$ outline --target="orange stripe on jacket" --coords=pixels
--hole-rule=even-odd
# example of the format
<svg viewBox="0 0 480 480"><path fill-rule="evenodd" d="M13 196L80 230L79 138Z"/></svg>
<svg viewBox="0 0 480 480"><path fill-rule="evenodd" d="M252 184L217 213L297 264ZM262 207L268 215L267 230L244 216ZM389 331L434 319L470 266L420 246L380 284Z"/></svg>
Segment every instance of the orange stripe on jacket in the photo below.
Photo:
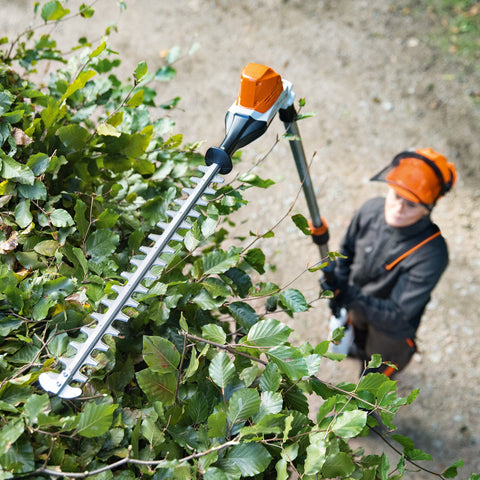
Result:
<svg viewBox="0 0 480 480"><path fill-rule="evenodd" d="M397 369L391 366L387 366L387 368L382 372L386 377L390 378L391 375L396 372Z"/></svg>
<svg viewBox="0 0 480 480"><path fill-rule="evenodd" d="M438 236L440 236L442 231L438 231L409 250L401 255L396 259L392 262L386 265L385 267L387 271L391 270L406 257L418 249L422 246Z"/></svg>

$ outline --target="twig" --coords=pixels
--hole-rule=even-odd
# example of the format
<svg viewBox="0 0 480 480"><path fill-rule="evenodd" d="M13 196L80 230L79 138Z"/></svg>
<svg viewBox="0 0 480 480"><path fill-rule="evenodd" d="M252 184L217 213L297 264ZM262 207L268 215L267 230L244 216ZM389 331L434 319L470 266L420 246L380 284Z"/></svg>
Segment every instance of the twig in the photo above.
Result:
<svg viewBox="0 0 480 480"><path fill-rule="evenodd" d="M88 5L84 6L80 11L70 15L66 15L60 19L51 21L45 21L44 23L36 25L26 29L25 31L21 33L12 41L6 57L8 60L12 56L13 50L15 46L23 36L28 35L29 33L44 27L50 26L55 27L59 24L76 17L81 15L82 11L92 7L99 0L94 0Z"/></svg>
<svg viewBox="0 0 480 480"><path fill-rule="evenodd" d="M178 366L179 371L182 371L183 362L184 362L186 348L187 338L188 337L184 336L184 342L180 361L179 368ZM178 393L180 386L181 379L181 375L178 375L175 392L174 396L176 400L178 397Z"/></svg>
<svg viewBox="0 0 480 480"><path fill-rule="evenodd" d="M181 332L182 335L191 340L203 343L206 343L220 349L225 350L235 355L239 355L257 362L265 366L269 364L267 362L243 352L237 350L233 347L229 345L224 345L205 339L201 337L186 333L187 332ZM257 348L259 347L254 347Z"/></svg>
<svg viewBox="0 0 480 480"><path fill-rule="evenodd" d="M229 352L235 355L239 355L254 361L265 366L268 365L268 362L256 357L250 355L244 352L239 351L230 345L225 345L214 342L201 337L184 332L180 332L181 334L194 341L206 343L215 347ZM318 382L331 389L341 393L349 397L360 401L372 407L383 411L387 413L392 413L387 409L371 403L361 398L353 392L350 392L330 383L320 379L316 376L312 376L309 377L318 381ZM249 347L246 344L245 347Z"/></svg>
<svg viewBox="0 0 480 480"><path fill-rule="evenodd" d="M25 478L33 475L44 474L56 477L79 478L84 478L102 473L119 467L126 464L131 464L149 466L161 466L163 463L166 466L170 466L172 462L184 463L211 454L209 453L217 452L232 446L240 444L240 441L237 440L233 441L229 441L205 451L187 456L177 460L165 460L167 459L149 461L145 460L134 459L130 457L131 446L127 457L104 467L95 470L82 472L64 472L42 468L17 477L18 478Z"/></svg>
<svg viewBox="0 0 480 480"><path fill-rule="evenodd" d="M248 245L244 248L243 252L247 250L253 245L261 238L262 238L267 234L274 231L288 216L291 213L297 202L302 190L304 181L305 181L306 177L302 179L302 180L295 196L291 204L288 209L280 219L267 231L260 235L257 234L256 238ZM310 167L316 154L314 153L307 168L311 168Z"/></svg>
<svg viewBox="0 0 480 480"><path fill-rule="evenodd" d="M445 477L441 473L435 472L424 467L418 464L414 461L408 458L408 455L398 449L383 435L379 432L373 429L370 430L380 437L393 451L400 455L404 455L406 460L412 465L417 468L423 471L439 478L445 480Z"/></svg>

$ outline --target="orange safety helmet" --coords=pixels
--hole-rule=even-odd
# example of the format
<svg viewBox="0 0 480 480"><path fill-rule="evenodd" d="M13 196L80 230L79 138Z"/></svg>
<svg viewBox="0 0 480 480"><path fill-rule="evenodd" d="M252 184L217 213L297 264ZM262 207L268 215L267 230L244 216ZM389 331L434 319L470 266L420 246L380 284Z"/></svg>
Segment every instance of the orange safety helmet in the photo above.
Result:
<svg viewBox="0 0 480 480"><path fill-rule="evenodd" d="M383 181L391 185L400 196L416 203L420 203L430 210L432 209L438 199L449 191L455 183L457 178L457 174L454 164L447 161L446 157L428 148L402 152L395 156L390 165L370 179L376 181Z"/></svg>

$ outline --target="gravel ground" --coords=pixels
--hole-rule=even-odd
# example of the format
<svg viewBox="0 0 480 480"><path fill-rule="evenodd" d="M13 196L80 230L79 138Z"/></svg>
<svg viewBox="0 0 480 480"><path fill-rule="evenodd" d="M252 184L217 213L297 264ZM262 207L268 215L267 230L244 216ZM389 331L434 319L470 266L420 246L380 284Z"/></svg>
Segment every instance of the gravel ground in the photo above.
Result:
<svg viewBox="0 0 480 480"><path fill-rule="evenodd" d="M299 125L322 215L327 219L331 231L330 250L336 249L354 211L369 197L385 192L383 186L369 183L368 179L402 150L429 146L444 154L458 166L459 180L453 191L440 201L433 214L449 243L451 264L435 291L418 333L419 350L409 367L398 376L398 390L406 396L413 388L421 388L417 401L397 414L398 433L409 435L418 447L430 453L435 460L421 465L437 472L461 458L466 462L458 477L467 479L471 472L480 472L480 384L477 366L480 349L478 341L478 310L480 266L479 218L480 214L480 164L479 105L472 102L480 86L478 67L435 49L426 40L435 23L429 12L413 13L407 0L241 0L179 0L174 3L167 0L127 0L127 11L119 15L115 0L97 0L95 16L89 21L78 19L63 24L57 33L65 46L84 33L94 32L99 37L109 23L116 22L119 30L111 36L111 45L123 60L121 74L127 79L139 61L146 60L152 71L162 66L164 50L180 45L183 56L175 66L178 73L173 83L158 84L158 98L163 102L180 95L180 107L170 113L177 126L172 133L183 133L186 142L204 141L201 150L218 145L224 137L224 115L237 95L241 70L249 61L268 65L293 83L297 98L306 98L305 111L316 112L315 117L301 121ZM296 202L299 181L287 143L281 140L255 171L259 176L271 178L277 183L268 190L248 192L249 205L238 216L238 235L270 228L294 205L293 211L309 216L301 194ZM275 231L275 238L262 243L268 262L276 267L267 273L268 280L301 289L310 301L318 297L317 275L301 272L318 261L318 249L286 219ZM329 311L325 302L316 302L311 310L288 321L295 330L294 339L314 344L327 338ZM31 20L33 0L1 1L0 36L17 34ZM244 148L243 159L229 178L249 168L265 155L283 132L282 122L274 119L266 135ZM360 365L351 359L339 364L325 361L318 376L331 382L356 381ZM393 462L396 456L381 440L373 437L358 442L373 452L386 448ZM404 478L420 480L433 477L414 468ZM190 56L187 51L198 42L200 48ZM72 11L82 2L70 1Z"/></svg>

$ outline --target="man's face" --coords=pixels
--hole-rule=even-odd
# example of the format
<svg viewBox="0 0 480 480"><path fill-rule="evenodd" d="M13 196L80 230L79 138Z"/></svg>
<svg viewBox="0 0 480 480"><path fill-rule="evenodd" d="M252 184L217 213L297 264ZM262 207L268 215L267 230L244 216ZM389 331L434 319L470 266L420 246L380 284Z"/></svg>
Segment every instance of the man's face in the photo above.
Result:
<svg viewBox="0 0 480 480"><path fill-rule="evenodd" d="M385 219L387 224L392 227L405 227L413 224L429 213L428 209L423 205L408 200L399 195L392 187L389 187L385 204Z"/></svg>

